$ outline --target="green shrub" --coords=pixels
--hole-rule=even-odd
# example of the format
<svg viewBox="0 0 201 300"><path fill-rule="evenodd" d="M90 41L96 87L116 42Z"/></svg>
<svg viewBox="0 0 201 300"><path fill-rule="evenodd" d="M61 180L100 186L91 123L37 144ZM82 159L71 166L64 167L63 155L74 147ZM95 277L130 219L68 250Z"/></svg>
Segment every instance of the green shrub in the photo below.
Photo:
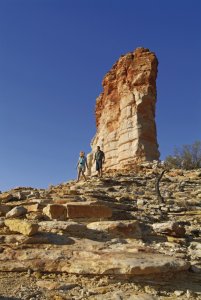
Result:
<svg viewBox="0 0 201 300"><path fill-rule="evenodd" d="M192 169L196 169L201 168L201 141L196 141L191 145L184 145L179 148L175 148L174 151L174 155L167 156L165 160L165 163L168 167L173 168L181 168L189 170Z"/></svg>

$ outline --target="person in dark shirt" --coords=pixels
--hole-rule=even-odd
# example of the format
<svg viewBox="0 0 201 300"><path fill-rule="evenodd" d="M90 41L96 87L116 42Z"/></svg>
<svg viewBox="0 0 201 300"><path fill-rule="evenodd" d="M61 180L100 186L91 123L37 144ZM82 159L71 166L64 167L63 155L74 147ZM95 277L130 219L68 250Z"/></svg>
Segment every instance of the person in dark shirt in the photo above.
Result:
<svg viewBox="0 0 201 300"><path fill-rule="evenodd" d="M102 177L102 172L103 174L102 167L102 166L105 161L105 156L104 152L100 149L100 146L97 146L97 150L95 154L94 160L96 163L96 171L98 172L98 176L101 177Z"/></svg>

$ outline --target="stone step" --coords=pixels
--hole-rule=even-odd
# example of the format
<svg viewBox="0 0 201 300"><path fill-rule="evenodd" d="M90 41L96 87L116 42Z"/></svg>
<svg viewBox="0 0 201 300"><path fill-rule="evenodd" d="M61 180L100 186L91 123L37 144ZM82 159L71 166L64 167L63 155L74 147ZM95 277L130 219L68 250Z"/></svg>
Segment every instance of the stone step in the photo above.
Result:
<svg viewBox="0 0 201 300"><path fill-rule="evenodd" d="M100 232L104 232L110 235L111 236L117 236L127 238L142 238L142 234L140 226L138 221L134 220L135 221L107 221L93 222L88 224L87 227L89 229L96 230L94 231Z"/></svg>
<svg viewBox="0 0 201 300"><path fill-rule="evenodd" d="M103 205L93 204L92 205L88 204L67 204L67 216L69 219L80 218L110 218L112 215L112 209L107 206Z"/></svg>
<svg viewBox="0 0 201 300"><path fill-rule="evenodd" d="M170 273L178 272L189 269L190 264L184 260L169 256L156 253L147 253L135 252L133 248L133 253L124 251L95 251L97 252L89 251L66 251L58 249L49 250L41 249L29 249L15 250L7 248L0 255L0 271L26 271L29 269L34 271L47 272L63 272L86 275L92 274L103 275L142 275L146 276L151 274Z"/></svg>
<svg viewBox="0 0 201 300"><path fill-rule="evenodd" d="M63 204L51 204L47 205L43 210L43 213L50 219L54 219L64 221L67 219L82 218L110 218L112 215L112 209L109 207L104 205L100 205L97 203L91 202L85 203L80 202L78 203L70 203L62 205Z"/></svg>

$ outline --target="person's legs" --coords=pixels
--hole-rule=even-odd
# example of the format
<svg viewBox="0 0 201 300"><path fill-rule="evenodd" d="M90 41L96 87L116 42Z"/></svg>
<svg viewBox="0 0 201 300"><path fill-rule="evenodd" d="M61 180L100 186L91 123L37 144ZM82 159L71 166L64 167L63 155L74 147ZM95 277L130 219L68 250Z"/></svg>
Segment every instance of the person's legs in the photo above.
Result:
<svg viewBox="0 0 201 300"><path fill-rule="evenodd" d="M85 182L87 180L85 174L84 175L85 170L82 170L82 177L83 175Z"/></svg>
<svg viewBox="0 0 201 300"><path fill-rule="evenodd" d="M102 177L102 167L101 165L100 172L100 177Z"/></svg>
<svg viewBox="0 0 201 300"><path fill-rule="evenodd" d="M102 177L102 161L99 161L99 171L100 175L98 176Z"/></svg>
<svg viewBox="0 0 201 300"><path fill-rule="evenodd" d="M99 161L96 161L96 171L98 172L98 176L100 176L100 170Z"/></svg>
<svg viewBox="0 0 201 300"><path fill-rule="evenodd" d="M78 168L78 173L77 182L80 180L81 170L82 172L81 168Z"/></svg>

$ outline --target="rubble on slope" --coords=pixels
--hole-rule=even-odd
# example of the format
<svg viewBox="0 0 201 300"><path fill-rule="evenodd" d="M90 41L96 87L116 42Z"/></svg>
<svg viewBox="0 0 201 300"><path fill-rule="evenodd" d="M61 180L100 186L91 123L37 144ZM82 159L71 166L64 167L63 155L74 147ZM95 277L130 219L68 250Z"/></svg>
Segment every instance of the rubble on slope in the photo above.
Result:
<svg viewBox="0 0 201 300"><path fill-rule="evenodd" d="M160 183L160 191L164 199L164 203L159 203L155 190L156 176L163 170L149 163L142 165L141 170L121 173L107 174L102 178L92 177L86 182L79 182L71 181L50 187L46 190L40 190L29 188L17 188L0 195L0 300L10 296L19 299L116 299L130 300L135 299L201 299L200 281L201 277L201 232L200 228L201 220L201 170L190 171L180 170L170 170L165 173Z"/></svg>

